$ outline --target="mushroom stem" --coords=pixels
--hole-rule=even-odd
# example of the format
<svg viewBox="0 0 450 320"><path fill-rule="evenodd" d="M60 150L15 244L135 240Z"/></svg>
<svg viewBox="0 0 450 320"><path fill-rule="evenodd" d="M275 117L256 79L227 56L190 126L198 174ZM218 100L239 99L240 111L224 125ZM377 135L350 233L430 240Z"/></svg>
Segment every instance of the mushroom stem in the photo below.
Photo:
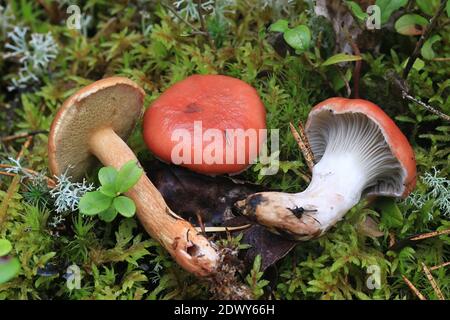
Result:
<svg viewBox="0 0 450 320"><path fill-rule="evenodd" d="M297 240L306 240L320 236L344 216L346 212L359 202L362 192L367 181L367 177L363 167L359 164L358 157L353 153L329 156L325 155L313 168L312 180L307 189L300 193L292 194L277 192L264 192L255 194L237 204L244 214L254 219L259 223L267 227L276 233L282 234Z"/></svg>
<svg viewBox="0 0 450 320"><path fill-rule="evenodd" d="M216 268L218 257L216 252L207 239L198 233L194 227L188 222L181 219L177 219L170 214L170 210L164 200L162 196L145 174L144 174L132 189L125 194L133 199L137 208L137 216L146 230L152 237L160 242L177 262L181 266L188 271L200 276L206 276L211 274ZM131 160L138 160L132 151L122 139L110 128L102 128L93 133L89 141L90 150L104 165L114 167L118 169L124 164Z"/></svg>

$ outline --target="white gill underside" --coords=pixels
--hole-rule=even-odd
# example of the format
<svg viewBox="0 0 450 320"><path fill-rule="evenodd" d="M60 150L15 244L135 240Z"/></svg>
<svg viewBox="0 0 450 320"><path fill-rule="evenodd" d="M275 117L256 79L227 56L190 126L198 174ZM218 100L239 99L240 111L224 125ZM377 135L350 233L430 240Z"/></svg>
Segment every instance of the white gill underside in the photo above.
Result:
<svg viewBox="0 0 450 320"><path fill-rule="evenodd" d="M307 133L312 150L317 161L325 160L337 170L347 170L346 175L352 175L354 171L360 171L360 179L364 181L362 194L378 194L401 195L403 191L403 184L404 173L397 159L394 158L378 125L363 114L359 113L334 114L330 112L322 112L316 116ZM343 163L332 159L342 159L347 158L352 155L354 169L345 167Z"/></svg>
<svg viewBox="0 0 450 320"><path fill-rule="evenodd" d="M393 156L378 126L363 114L334 114L330 112L321 112L315 119L307 133L317 163L313 169L312 181L306 190L293 196L289 201L293 205L315 211L312 215L319 222L323 233L344 216L346 212L359 202L362 196L366 194L401 194L403 190L403 171L399 163Z"/></svg>

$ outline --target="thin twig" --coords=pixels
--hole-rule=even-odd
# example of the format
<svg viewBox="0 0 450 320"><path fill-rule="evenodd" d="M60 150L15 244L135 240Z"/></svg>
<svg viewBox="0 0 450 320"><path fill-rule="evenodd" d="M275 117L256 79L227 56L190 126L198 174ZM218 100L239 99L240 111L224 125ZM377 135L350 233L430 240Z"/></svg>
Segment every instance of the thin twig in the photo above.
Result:
<svg viewBox="0 0 450 320"><path fill-rule="evenodd" d="M411 56L408 60L408 62L404 70L403 71L403 78L406 80L413 65L418 56L423 45L427 39L430 34L432 30L435 26L439 17L443 11L445 7L447 0L441 0L440 6L431 20L430 23L422 34L419 40L416 45L414 50Z"/></svg>
<svg viewBox="0 0 450 320"><path fill-rule="evenodd" d="M432 61L441 62L446 62L450 61L450 57L436 57L438 58L433 58Z"/></svg>
<svg viewBox="0 0 450 320"><path fill-rule="evenodd" d="M414 241L421 240L429 238L443 235L448 234L450 234L450 229L445 229L447 230L437 231L431 232L422 234L417 236L415 236L409 239Z"/></svg>
<svg viewBox="0 0 450 320"><path fill-rule="evenodd" d="M46 176L43 178L45 178L47 182L47 186L50 188L52 188L56 186L56 182L51 178ZM39 174L39 173L33 170L26 168L22 168L22 170L26 171L26 172L35 176L38 176ZM0 164L0 168L12 168L15 166L4 164ZM16 174L4 172L0 171L0 174L11 176L16 176Z"/></svg>
<svg viewBox="0 0 450 320"><path fill-rule="evenodd" d="M10 173L8 172L4 172L0 171L0 175L8 176L13 177L17 176L15 175L17 174Z"/></svg>
<svg viewBox="0 0 450 320"><path fill-rule="evenodd" d="M419 290L414 286L406 276L402 275L402 277L405 282L414 294L421 300L427 300L423 294L421 294Z"/></svg>
<svg viewBox="0 0 450 320"><path fill-rule="evenodd" d="M204 235L206 233L205 230L205 226L203 222L203 220L201 214L197 212L196 215L198 222L200 226L201 231Z"/></svg>
<svg viewBox="0 0 450 320"><path fill-rule="evenodd" d="M349 83L345 77L345 75L340 68L336 66L336 70L337 70L340 77L343 81L345 85L347 92L347 97L350 97L352 92L351 88L349 84Z"/></svg>
<svg viewBox="0 0 450 320"><path fill-rule="evenodd" d="M362 62L362 60L357 60L356 62L355 60L355 65L353 73L353 97L356 99L360 98L359 97L359 86L360 74ZM354 55L360 56L361 54L359 48L355 42L353 40L348 30L345 28L344 30L347 40L352 48Z"/></svg>
<svg viewBox="0 0 450 320"><path fill-rule="evenodd" d="M447 262L431 267L430 266L430 271L433 271L449 265L450 265L450 261L448 262Z"/></svg>
<svg viewBox="0 0 450 320"><path fill-rule="evenodd" d="M36 131L26 132L8 136L2 137L0 139L1 142L8 142L23 138L25 138L39 134L45 134L49 132L45 130L38 130Z"/></svg>
<svg viewBox="0 0 450 320"><path fill-rule="evenodd" d="M173 13L175 16L186 24L198 34L206 35L204 34L206 33L202 31L195 27L195 26L185 19L180 15L179 15L177 11L170 6L170 5L163 2L161 2L161 5Z"/></svg>
<svg viewBox="0 0 450 320"><path fill-rule="evenodd" d="M427 266L422 262L421 264L422 264L423 271L424 271L436 294L440 300L445 300L441 290L437 284L435 280Z"/></svg>
<svg viewBox="0 0 450 320"><path fill-rule="evenodd" d="M433 113L438 116L442 119L448 121L450 121L450 116L449 116L425 103L408 94L406 91L402 90L402 95L403 99L407 99L423 107L427 110Z"/></svg>
<svg viewBox="0 0 450 320"><path fill-rule="evenodd" d="M22 147L17 156L16 159L18 162L21 159L24 153L29 147L31 145L33 138L33 136L29 136L22 146Z"/></svg>
<svg viewBox="0 0 450 320"><path fill-rule="evenodd" d="M251 227L251 224L244 224L246 225L231 227L205 227L205 231L206 233L219 232L226 232L242 230ZM200 232L202 231L200 227L196 227L195 229Z"/></svg>
<svg viewBox="0 0 450 320"><path fill-rule="evenodd" d="M290 122L289 124L291 132L293 135L302 153L307 165L311 172L314 165L315 163L314 156L311 149L309 142L304 131L304 129L301 123L298 124L299 131L297 131L292 123Z"/></svg>
<svg viewBox="0 0 450 320"><path fill-rule="evenodd" d="M4 197L0 205L0 231L3 224L3 223L6 219L10 199L14 196L13 195L16 191L20 182L20 176L16 175L9 186L5 196ZM16 158L19 161L21 157L25 151L30 145L33 138L34 137L30 136L23 145Z"/></svg>
<svg viewBox="0 0 450 320"><path fill-rule="evenodd" d="M215 51L215 45L212 39L210 34L207 29L206 26L203 15L203 9L201 5L202 1L203 0L197 0L197 5L201 27L201 31L205 34L209 43L212 49L213 48Z"/></svg>

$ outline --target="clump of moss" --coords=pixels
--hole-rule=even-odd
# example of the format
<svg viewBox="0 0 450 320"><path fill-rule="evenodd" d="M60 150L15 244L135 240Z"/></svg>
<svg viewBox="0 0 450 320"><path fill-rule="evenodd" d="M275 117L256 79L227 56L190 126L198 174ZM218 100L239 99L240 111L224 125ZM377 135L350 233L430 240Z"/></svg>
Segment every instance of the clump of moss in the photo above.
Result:
<svg viewBox="0 0 450 320"><path fill-rule="evenodd" d="M187 17L172 1L165 4L141 1L114 2L84 1L80 7L83 17L80 30L67 28L67 1L56 5L27 1L7 1L0 9L0 137L0 164L12 165L8 158L20 159L20 165L35 172L47 172L47 132L58 108L78 88L106 76L119 75L131 78L144 88L147 106L172 84L194 73L223 74L240 78L256 88L267 109L267 127L280 129L280 171L274 176L260 176L261 165L257 164L243 174L241 178L284 191L299 191L307 185L297 177L308 174L308 169L289 130L289 122L304 121L313 105L331 96L349 96L354 79L352 62L323 66L324 60L337 51L329 24L319 26L314 22L319 20L309 6L309 1L288 1L281 7L274 1L266 1L263 7L259 1L212 1L210 6ZM9 172L0 166L0 238L9 240L13 245L11 255L18 258L22 269L16 277L0 285L0 299L149 299L264 298L270 296L280 299L414 299L414 295L402 278L406 276L428 298L438 298L420 267L422 262L431 267L450 260L450 238L445 234L419 242L407 242L403 248L391 248L391 243L417 234L450 228L442 194L430 181L420 179L414 196L422 202L400 201L379 206L375 203L361 203L321 239L299 245L276 265L278 271L267 284L268 275L260 272L257 261L249 273L243 274L236 260L236 248L222 247L223 264L216 280L200 282L177 266L162 248L144 232L134 218L120 218L111 223L81 216L74 206L60 207L51 196L48 177L35 184L23 171ZM360 78L361 96L374 100L394 118L414 147L419 175L424 178L436 168L439 177L448 180L450 171L449 125L443 119L411 101L402 100L402 94L390 94L392 88L388 70L400 76L419 37L396 34L392 23L385 23L374 47L360 47L363 59ZM445 59L450 53L450 26L442 14L433 33L440 36L440 46L430 44L436 57L430 59L420 56L407 76L409 90L416 98L438 107L443 113L450 114L450 83ZM279 36L276 44L284 47L285 56L279 55L269 39L274 36L267 28L279 19L287 20L292 28L301 24L313 29L310 49L299 53L287 49ZM361 232L357 225L367 216L377 221L384 235L375 239ZM450 297L450 279L446 266L431 271L445 297ZM128 142L140 159L150 158L137 129ZM75 269L79 267L80 287L71 289L67 284ZM34 69L31 56L47 57ZM428 17L416 3L412 2L410 9ZM87 181L96 185L94 171ZM21 138L3 139L22 134ZM378 278L373 282L375 270Z"/></svg>

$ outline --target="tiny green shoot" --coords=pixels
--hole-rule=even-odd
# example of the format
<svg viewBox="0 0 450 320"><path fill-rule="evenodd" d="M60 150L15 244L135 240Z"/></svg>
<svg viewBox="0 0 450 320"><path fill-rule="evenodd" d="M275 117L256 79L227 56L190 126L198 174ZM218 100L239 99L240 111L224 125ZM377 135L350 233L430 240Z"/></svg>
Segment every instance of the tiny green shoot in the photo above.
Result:
<svg viewBox="0 0 450 320"><path fill-rule="evenodd" d="M19 273L20 269L20 261L15 257L6 256L12 251L12 245L9 240L4 239L0 239L0 284L5 283L15 277Z"/></svg>

